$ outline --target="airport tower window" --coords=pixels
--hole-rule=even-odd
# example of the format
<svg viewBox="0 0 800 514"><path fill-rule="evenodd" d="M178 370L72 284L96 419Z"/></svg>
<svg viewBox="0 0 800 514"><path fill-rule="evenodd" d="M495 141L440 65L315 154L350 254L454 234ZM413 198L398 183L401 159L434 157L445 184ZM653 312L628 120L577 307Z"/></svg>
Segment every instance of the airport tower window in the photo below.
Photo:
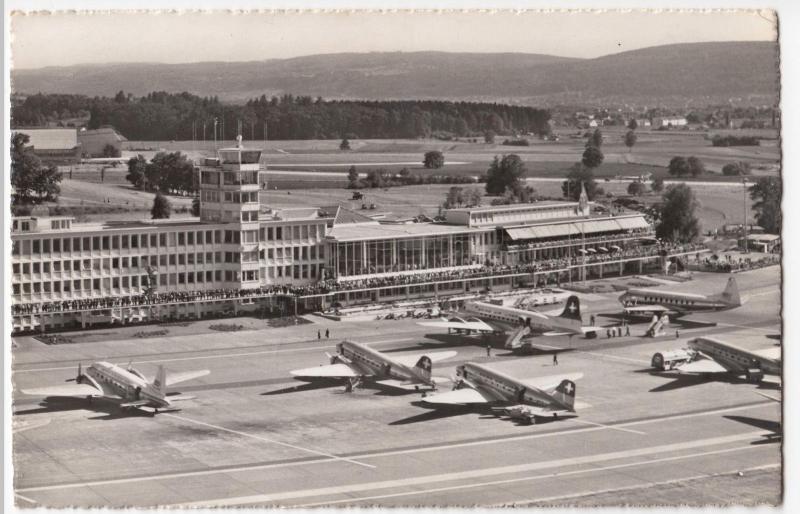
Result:
<svg viewBox="0 0 800 514"><path fill-rule="evenodd" d="M63 241L63 251L66 252L71 252L71 245L73 241L73 240L69 238L65 238ZM78 240L76 237L76 241Z"/></svg>
<svg viewBox="0 0 800 514"><path fill-rule="evenodd" d="M56 293L60 293L61 291L61 282L54 282L53 285L53 291Z"/></svg>
<svg viewBox="0 0 800 514"><path fill-rule="evenodd" d="M181 246L186 245L185 234L186 233L180 232L178 234L177 232L178 240L178 245Z"/></svg>
<svg viewBox="0 0 800 514"><path fill-rule="evenodd" d="M50 239L46 239L42 241L42 253L45 254L49 254L51 250Z"/></svg>
<svg viewBox="0 0 800 514"><path fill-rule="evenodd" d="M190 245L194 245L195 243L195 232L192 231L187 233L187 244ZM200 234L202 235L202 231Z"/></svg>
<svg viewBox="0 0 800 514"><path fill-rule="evenodd" d="M186 263L186 255L182 253L178 255L178 264L181 265L185 265Z"/></svg>
<svg viewBox="0 0 800 514"><path fill-rule="evenodd" d="M198 252L196 256L196 262L199 264L203 264L204 260L204 255L202 252Z"/></svg>
<svg viewBox="0 0 800 514"><path fill-rule="evenodd" d="M121 236L121 248L124 249L128 249L129 247L129 237L128 235L125 235Z"/></svg>
<svg viewBox="0 0 800 514"><path fill-rule="evenodd" d="M75 260L72 262L73 266L73 271L80 271L81 267L80 264L82 263L78 260Z"/></svg>
<svg viewBox="0 0 800 514"><path fill-rule="evenodd" d="M113 258L112 261L112 269L119 269L119 258Z"/></svg>
<svg viewBox="0 0 800 514"><path fill-rule="evenodd" d="M50 273L50 263L48 262L44 262L43 264L42 262L43 272L44 273Z"/></svg>
<svg viewBox="0 0 800 514"><path fill-rule="evenodd" d="M32 270L33 274L37 274L40 273L40 263L36 262L35 261L32 265Z"/></svg>
<svg viewBox="0 0 800 514"><path fill-rule="evenodd" d="M169 265L171 266L175 266L176 264L176 255L174 254L170 254L169 257Z"/></svg>
<svg viewBox="0 0 800 514"><path fill-rule="evenodd" d="M283 239L282 234L282 227L276 227L275 230L275 240L277 240L279 241Z"/></svg>
<svg viewBox="0 0 800 514"><path fill-rule="evenodd" d="M14 263L12 266L12 271L14 275L20 274L20 264L18 263Z"/></svg>
<svg viewBox="0 0 800 514"><path fill-rule="evenodd" d="M122 260L122 265L121 267L126 269L129 268L129 262L128 257L123 257Z"/></svg>
<svg viewBox="0 0 800 514"><path fill-rule="evenodd" d="M131 235L130 238L130 244L131 248L138 248L139 246L139 235ZM143 239L146 239L146 236L143 236Z"/></svg>
<svg viewBox="0 0 800 514"><path fill-rule="evenodd" d="M54 261L53 264L53 271L56 272L60 272L61 270L62 262L60 261Z"/></svg>
<svg viewBox="0 0 800 514"><path fill-rule="evenodd" d="M61 239L53 239L52 244L52 249L53 253L60 252L61 252Z"/></svg>
<svg viewBox="0 0 800 514"><path fill-rule="evenodd" d="M40 242L39 240L33 240L32 243L32 254L37 255L41 253L41 249Z"/></svg>
<svg viewBox="0 0 800 514"><path fill-rule="evenodd" d="M220 270L215 270L214 273L214 277L215 281L222 281L222 271Z"/></svg>
<svg viewBox="0 0 800 514"><path fill-rule="evenodd" d="M39 282L35 282L34 284L33 282L33 292L36 293L40 293L41 291L41 285Z"/></svg>
<svg viewBox="0 0 800 514"><path fill-rule="evenodd" d="M12 255L18 256L20 252L20 246L18 241L12 241Z"/></svg>

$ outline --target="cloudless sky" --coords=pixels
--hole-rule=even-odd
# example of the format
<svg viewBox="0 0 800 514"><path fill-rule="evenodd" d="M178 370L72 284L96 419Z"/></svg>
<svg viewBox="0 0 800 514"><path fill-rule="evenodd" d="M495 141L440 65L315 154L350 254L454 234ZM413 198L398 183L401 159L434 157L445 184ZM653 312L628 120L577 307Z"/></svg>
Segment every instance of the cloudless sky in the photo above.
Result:
<svg viewBox="0 0 800 514"><path fill-rule="evenodd" d="M154 62L247 61L325 53L383 51L518 52L589 58L640 48L673 43L712 41L776 40L776 25L773 12L761 11L666 12L464 12L390 13L362 12L351 13L255 12L172 13L16 14L12 16L12 67L33 68L83 63Z"/></svg>

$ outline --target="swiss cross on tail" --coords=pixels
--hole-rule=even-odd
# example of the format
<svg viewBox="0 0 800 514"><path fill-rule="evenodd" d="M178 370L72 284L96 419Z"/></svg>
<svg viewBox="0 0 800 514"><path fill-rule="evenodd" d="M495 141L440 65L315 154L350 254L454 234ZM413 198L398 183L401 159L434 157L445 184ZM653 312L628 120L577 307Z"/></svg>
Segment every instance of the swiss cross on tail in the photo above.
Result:
<svg viewBox="0 0 800 514"><path fill-rule="evenodd" d="M577 296L573 295L568 298L565 308L560 317L563 318L578 320L581 320L580 306L580 302Z"/></svg>
<svg viewBox="0 0 800 514"><path fill-rule="evenodd" d="M575 397L576 386L575 388L575 383L569 380L563 380L557 389L557 391L561 392L566 395L571 397Z"/></svg>
<svg viewBox="0 0 800 514"><path fill-rule="evenodd" d="M430 373L432 369L432 362L430 358L426 356L422 356L418 361L415 366L426 372Z"/></svg>

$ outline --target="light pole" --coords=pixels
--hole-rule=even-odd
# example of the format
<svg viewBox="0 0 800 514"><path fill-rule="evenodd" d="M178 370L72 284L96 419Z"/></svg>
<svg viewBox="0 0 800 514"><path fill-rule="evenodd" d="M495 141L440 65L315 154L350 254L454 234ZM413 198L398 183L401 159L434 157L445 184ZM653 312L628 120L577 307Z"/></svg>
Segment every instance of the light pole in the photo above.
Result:
<svg viewBox="0 0 800 514"><path fill-rule="evenodd" d="M749 253L749 247L747 239L747 181L747 177L742 177L743 193L743 241L744 253Z"/></svg>

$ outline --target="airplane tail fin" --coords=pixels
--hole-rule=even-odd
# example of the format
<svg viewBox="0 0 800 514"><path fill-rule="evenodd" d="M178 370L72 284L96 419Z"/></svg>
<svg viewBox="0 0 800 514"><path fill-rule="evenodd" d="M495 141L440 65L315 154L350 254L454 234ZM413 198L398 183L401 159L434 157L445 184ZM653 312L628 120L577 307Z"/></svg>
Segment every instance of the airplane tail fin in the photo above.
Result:
<svg viewBox="0 0 800 514"><path fill-rule="evenodd" d="M563 405L567 406L570 410L574 410L576 391L576 384L572 380L564 379L561 382L551 394L554 399Z"/></svg>
<svg viewBox="0 0 800 514"><path fill-rule="evenodd" d="M580 302L579 298L575 295L573 295L568 298L567 302L563 311L559 316L561 318L565 318L567 319L581 321Z"/></svg>
<svg viewBox="0 0 800 514"><path fill-rule="evenodd" d="M422 355L414 367L418 375L422 377L426 380L430 380L432 371L432 363L431 359L427 356Z"/></svg>
<svg viewBox="0 0 800 514"><path fill-rule="evenodd" d="M166 371L163 365L159 365L157 374L152 384L154 389L163 395L165 393L166 385Z"/></svg>
<svg viewBox="0 0 800 514"><path fill-rule="evenodd" d="M733 306L740 306L742 303L739 292L737 283L734 277L730 277L727 284L725 289L720 295L720 299L726 303Z"/></svg>

